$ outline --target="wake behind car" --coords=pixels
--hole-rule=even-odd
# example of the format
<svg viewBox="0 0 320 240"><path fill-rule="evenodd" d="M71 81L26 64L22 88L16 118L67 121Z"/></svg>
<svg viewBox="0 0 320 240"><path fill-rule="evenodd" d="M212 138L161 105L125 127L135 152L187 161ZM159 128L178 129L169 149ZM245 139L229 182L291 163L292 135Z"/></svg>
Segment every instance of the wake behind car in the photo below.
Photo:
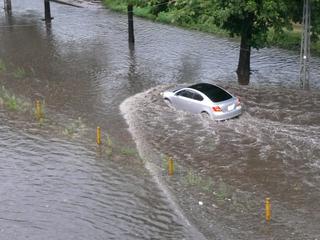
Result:
<svg viewBox="0 0 320 240"><path fill-rule="evenodd" d="M235 97L230 93L222 88L212 84L206 83L200 83L193 85L173 90L168 90L161 93L162 96L167 103L178 109L198 114L209 117L215 120L225 120L239 116L242 112L242 107L239 98Z"/></svg>

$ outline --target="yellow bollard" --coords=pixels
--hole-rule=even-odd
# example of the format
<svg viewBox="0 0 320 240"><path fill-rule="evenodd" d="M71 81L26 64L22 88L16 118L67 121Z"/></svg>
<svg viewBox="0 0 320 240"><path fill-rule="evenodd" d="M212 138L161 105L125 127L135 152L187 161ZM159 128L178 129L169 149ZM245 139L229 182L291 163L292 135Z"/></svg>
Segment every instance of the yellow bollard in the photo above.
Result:
<svg viewBox="0 0 320 240"><path fill-rule="evenodd" d="M99 146L101 143L101 128L99 127L97 127L96 132L96 142Z"/></svg>
<svg viewBox="0 0 320 240"><path fill-rule="evenodd" d="M43 118L43 114L41 102L38 100L36 100L36 107L35 105L36 111L36 117L39 119Z"/></svg>
<svg viewBox="0 0 320 240"><path fill-rule="evenodd" d="M271 218L271 207L270 198L266 198L265 207L265 213L266 221L269 222L270 222Z"/></svg>
<svg viewBox="0 0 320 240"><path fill-rule="evenodd" d="M174 163L172 158L170 156L168 159L168 175L171 176L174 174Z"/></svg>

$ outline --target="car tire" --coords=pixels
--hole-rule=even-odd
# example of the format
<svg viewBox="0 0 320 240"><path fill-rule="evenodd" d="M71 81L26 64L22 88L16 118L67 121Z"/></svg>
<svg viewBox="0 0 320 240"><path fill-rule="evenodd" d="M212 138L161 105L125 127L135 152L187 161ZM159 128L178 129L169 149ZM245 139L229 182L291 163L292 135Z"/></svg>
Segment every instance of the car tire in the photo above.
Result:
<svg viewBox="0 0 320 240"><path fill-rule="evenodd" d="M202 113L201 111L201 117L204 119L210 119L210 114L209 116L208 112L203 111Z"/></svg>
<svg viewBox="0 0 320 240"><path fill-rule="evenodd" d="M170 107L172 107L172 105L171 101L167 98L164 99L164 100L166 104Z"/></svg>

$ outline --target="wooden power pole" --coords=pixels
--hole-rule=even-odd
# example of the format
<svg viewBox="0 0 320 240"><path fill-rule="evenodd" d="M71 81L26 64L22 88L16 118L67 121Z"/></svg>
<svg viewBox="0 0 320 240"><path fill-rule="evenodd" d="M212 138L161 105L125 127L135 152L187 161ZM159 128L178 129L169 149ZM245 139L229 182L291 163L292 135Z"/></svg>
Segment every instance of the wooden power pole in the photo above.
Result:
<svg viewBox="0 0 320 240"><path fill-rule="evenodd" d="M7 13L11 13L12 9L11 0L4 0L4 8L6 12Z"/></svg>
<svg viewBox="0 0 320 240"><path fill-rule="evenodd" d="M301 35L301 41L300 62L300 84L301 88L305 89L309 89L310 66L310 38L311 30L310 32L311 26L311 17L310 0L304 0L303 13L303 29Z"/></svg>
<svg viewBox="0 0 320 240"><path fill-rule="evenodd" d="M44 21L45 19L46 23L50 23L53 18L51 17L50 2L49 0L44 0L44 5L45 17Z"/></svg>
<svg viewBox="0 0 320 240"><path fill-rule="evenodd" d="M135 42L134 31L133 13L133 5L131 4L129 4L127 9L128 15L128 27L129 43L133 43Z"/></svg>

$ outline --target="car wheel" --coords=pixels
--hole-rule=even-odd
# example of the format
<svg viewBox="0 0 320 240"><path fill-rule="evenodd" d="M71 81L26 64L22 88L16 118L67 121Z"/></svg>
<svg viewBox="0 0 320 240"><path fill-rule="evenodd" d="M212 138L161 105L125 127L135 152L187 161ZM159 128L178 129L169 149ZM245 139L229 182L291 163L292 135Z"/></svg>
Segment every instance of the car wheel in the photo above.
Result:
<svg viewBox="0 0 320 240"><path fill-rule="evenodd" d="M205 112L201 112L201 117L204 119L210 119L210 116L207 112L203 111Z"/></svg>
<svg viewBox="0 0 320 240"><path fill-rule="evenodd" d="M164 100L166 104L170 107L172 107L172 105L171 101L167 98L164 99Z"/></svg>

